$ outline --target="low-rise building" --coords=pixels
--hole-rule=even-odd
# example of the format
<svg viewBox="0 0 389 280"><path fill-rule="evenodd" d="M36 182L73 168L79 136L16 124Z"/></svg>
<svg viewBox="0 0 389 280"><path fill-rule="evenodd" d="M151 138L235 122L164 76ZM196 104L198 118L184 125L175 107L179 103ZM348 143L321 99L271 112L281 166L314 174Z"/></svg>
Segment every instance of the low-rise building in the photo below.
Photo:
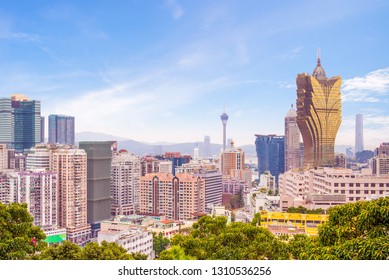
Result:
<svg viewBox="0 0 389 280"><path fill-rule="evenodd" d="M328 215L322 214L310 214L292 213L278 212L260 211L261 219L261 226L266 228L275 226L282 227L294 227L297 229L304 229L307 235L317 235L318 230L318 226L329 220L328 219Z"/></svg>
<svg viewBox="0 0 389 280"><path fill-rule="evenodd" d="M288 207L302 205L307 208L314 208L311 202L328 201L321 204L319 208L323 208L325 210L334 205L357 201L361 200L365 200L369 197L384 197L389 190L389 175L373 175L371 169L363 169L359 171L355 171L350 169L338 168L319 168L301 172L289 171L280 175L279 183L279 187L281 199L281 206L284 210L287 202ZM320 195L331 195L333 196L320 197Z"/></svg>
<svg viewBox="0 0 389 280"><path fill-rule="evenodd" d="M148 259L154 259L153 242L153 238L152 231L143 226L133 224L132 222L125 219L124 220L122 216L118 216L113 219L115 220L103 221L101 223L101 229L98 233L97 240L100 245L102 241L112 242L116 242L120 246L126 249L128 253L132 253L131 252L144 254L148 256Z"/></svg>

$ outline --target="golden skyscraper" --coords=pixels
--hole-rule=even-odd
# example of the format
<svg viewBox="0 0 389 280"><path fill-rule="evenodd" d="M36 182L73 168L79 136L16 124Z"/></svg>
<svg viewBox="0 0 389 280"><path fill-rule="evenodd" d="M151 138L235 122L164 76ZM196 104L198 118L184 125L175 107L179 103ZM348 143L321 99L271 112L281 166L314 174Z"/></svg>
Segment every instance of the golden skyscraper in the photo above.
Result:
<svg viewBox="0 0 389 280"><path fill-rule="evenodd" d="M341 94L340 89L342 80L340 76L336 76L328 79L324 70L321 65L320 58L320 52L318 52L317 66L311 75L305 73L297 75L296 81L297 87L297 123L302 135L304 146L304 167L309 168L321 166L334 166L334 150L335 140L341 121Z"/></svg>

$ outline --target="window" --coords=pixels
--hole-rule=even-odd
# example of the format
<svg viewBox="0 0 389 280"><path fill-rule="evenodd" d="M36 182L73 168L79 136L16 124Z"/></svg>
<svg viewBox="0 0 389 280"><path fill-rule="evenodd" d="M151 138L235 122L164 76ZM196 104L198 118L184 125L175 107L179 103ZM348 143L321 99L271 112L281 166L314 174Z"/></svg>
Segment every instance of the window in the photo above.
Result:
<svg viewBox="0 0 389 280"><path fill-rule="evenodd" d="M341 183L341 187L345 187L345 183Z"/></svg>
<svg viewBox="0 0 389 280"><path fill-rule="evenodd" d="M369 187L369 184L368 183L364 183L364 187Z"/></svg>
<svg viewBox="0 0 389 280"><path fill-rule="evenodd" d="M356 187L360 187L360 183L356 183Z"/></svg>
<svg viewBox="0 0 389 280"><path fill-rule="evenodd" d="M353 190L349 190L349 194L353 194L355 192Z"/></svg>
<svg viewBox="0 0 389 280"><path fill-rule="evenodd" d="M366 190L365 189L364 194L368 194L368 190Z"/></svg>

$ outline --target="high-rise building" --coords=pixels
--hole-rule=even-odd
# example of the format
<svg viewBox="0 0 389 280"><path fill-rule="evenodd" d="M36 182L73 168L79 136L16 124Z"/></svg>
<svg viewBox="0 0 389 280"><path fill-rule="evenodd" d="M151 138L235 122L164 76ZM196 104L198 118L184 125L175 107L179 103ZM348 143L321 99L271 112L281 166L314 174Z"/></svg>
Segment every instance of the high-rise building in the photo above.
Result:
<svg viewBox="0 0 389 280"><path fill-rule="evenodd" d="M231 170L243 170L245 166L244 164L245 162L245 154L240 148L236 148L234 147L234 143L232 143L231 147L228 149L224 150L221 154L221 171L224 177L225 176L231 176L233 171Z"/></svg>
<svg viewBox="0 0 389 280"><path fill-rule="evenodd" d="M155 156L160 160L168 160L172 162L172 168L171 172L174 176L175 174L175 169L183 164L188 163L189 163L192 158L190 155L181 155L181 153L177 152L166 152L164 155L160 156Z"/></svg>
<svg viewBox="0 0 389 280"><path fill-rule="evenodd" d="M2 201L0 197L0 202L5 203L13 202L22 203L27 203L28 211L34 219L33 224L44 228L52 228L58 226L57 191L57 176L56 172L43 171L31 172L33 171L23 172L6 171L8 172L0 172L1 180L3 181L0 185L3 190L7 189L7 196L2 195L4 201Z"/></svg>
<svg viewBox="0 0 389 280"><path fill-rule="evenodd" d="M378 148L377 147L377 151L376 153L378 156L387 155L389 156L389 142L382 142Z"/></svg>
<svg viewBox="0 0 389 280"><path fill-rule="evenodd" d="M12 103L10 98L0 98L0 143L7 145L7 146L12 147L14 140L14 128Z"/></svg>
<svg viewBox="0 0 389 280"><path fill-rule="evenodd" d="M363 129L363 114L356 114L355 131L355 153L360 152L364 150L364 146Z"/></svg>
<svg viewBox="0 0 389 280"><path fill-rule="evenodd" d="M147 174L152 173L156 173L160 172L159 169L160 160L152 156L148 155L147 155L141 158L141 176L145 176Z"/></svg>
<svg viewBox="0 0 389 280"><path fill-rule="evenodd" d="M52 150L49 146L42 144L31 148L28 153L26 157L26 170L41 170L50 171L51 165L50 163L51 159L51 154Z"/></svg>
<svg viewBox="0 0 389 280"><path fill-rule="evenodd" d="M44 143L45 143L45 118L43 115L41 118L41 141L39 142Z"/></svg>
<svg viewBox="0 0 389 280"><path fill-rule="evenodd" d="M111 171L111 195L112 199L111 204L111 216L135 214L139 210L140 174L140 158L125 151L121 151L112 157Z"/></svg>
<svg viewBox="0 0 389 280"><path fill-rule="evenodd" d="M75 145L75 119L73 116L57 115L50 115L48 123L48 142L51 144L64 144Z"/></svg>
<svg viewBox="0 0 389 280"><path fill-rule="evenodd" d="M220 116L223 126L223 151L225 151L226 147L226 127L228 119L228 115L226 113L224 108L224 111L222 115Z"/></svg>
<svg viewBox="0 0 389 280"><path fill-rule="evenodd" d="M79 143L79 148L85 150L87 157L87 190L88 196L87 201L88 217L87 221L91 224L92 230L92 238L97 237L97 233L100 229L100 221L111 218L111 171L112 147L113 141L85 141Z"/></svg>
<svg viewBox="0 0 389 280"><path fill-rule="evenodd" d="M259 174L263 174L267 171L269 171L271 175L275 176L277 182L278 180L278 175L284 172L285 164L285 141L284 136L278 136L274 134L266 135L262 135L256 134L256 140L255 142L258 161L258 168Z"/></svg>
<svg viewBox="0 0 389 280"><path fill-rule="evenodd" d="M389 175L389 155L383 154L381 156L373 157L372 164L372 173L376 175Z"/></svg>
<svg viewBox="0 0 389 280"><path fill-rule="evenodd" d="M168 173L157 173L153 174L147 174L141 177L141 196L140 213L159 214L165 215L167 219L176 220L188 220L195 219L199 215L205 213L205 199L204 182L201 177L183 173L178 174L174 176Z"/></svg>
<svg viewBox="0 0 389 280"><path fill-rule="evenodd" d="M207 158L212 156L211 143L210 136L205 136L204 139L204 148L203 155L206 159Z"/></svg>
<svg viewBox="0 0 389 280"><path fill-rule="evenodd" d="M334 166L334 150L335 140L341 121L341 94L340 89L342 80L340 76L328 78L321 64L319 52L317 61L317 65L312 75L306 73L298 74L296 79L297 87L297 123L303 139L304 147L304 167L309 168L320 166Z"/></svg>
<svg viewBox="0 0 389 280"><path fill-rule="evenodd" d="M0 144L0 171L8 168L8 151L5 144Z"/></svg>
<svg viewBox="0 0 389 280"><path fill-rule="evenodd" d="M72 242L82 246L89 242L91 234L91 227L87 222L87 155L84 150L71 148L66 146L64 147L58 147L52 151L51 170L57 173L58 191L58 208L59 226L65 228L67 233L67 239ZM92 194L88 193L88 195L94 194L92 190Z"/></svg>
<svg viewBox="0 0 389 280"><path fill-rule="evenodd" d="M296 119L297 117L297 112L293 108L293 103L292 106L285 117L285 149L284 147L285 153L285 166L284 170L287 171L291 169L299 168L301 166L300 139L300 131L297 125Z"/></svg>
<svg viewBox="0 0 389 280"><path fill-rule="evenodd" d="M22 151L30 148L41 142L41 106L40 101L34 100L29 100L26 96L19 94L15 94L8 98L0 98L0 143L5 144L11 148L13 148L17 151Z"/></svg>
<svg viewBox="0 0 389 280"><path fill-rule="evenodd" d="M216 164L212 163L208 160L197 159L193 159L188 163L176 168L176 174L182 173L186 173L203 178L205 186L205 202L206 212L210 212L213 206L220 206L222 203L223 188L222 179L222 174L217 167Z"/></svg>

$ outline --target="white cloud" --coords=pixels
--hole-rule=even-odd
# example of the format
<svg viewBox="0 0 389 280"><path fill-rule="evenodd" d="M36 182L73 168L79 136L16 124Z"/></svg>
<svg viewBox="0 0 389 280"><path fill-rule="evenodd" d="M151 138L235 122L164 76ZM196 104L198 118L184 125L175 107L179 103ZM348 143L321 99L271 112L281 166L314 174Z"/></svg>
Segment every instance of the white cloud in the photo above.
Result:
<svg viewBox="0 0 389 280"><path fill-rule="evenodd" d="M275 56L276 59L283 60L287 60L295 58L300 56L300 54L303 49L304 48L300 46L288 51L289 52Z"/></svg>
<svg viewBox="0 0 389 280"><path fill-rule="evenodd" d="M280 89L281 88L290 89L294 89L296 88L296 84L292 82L286 81L278 81L277 83Z"/></svg>
<svg viewBox="0 0 389 280"><path fill-rule="evenodd" d="M169 9L172 14L174 19L177 20L179 19L183 16L185 12L181 5L176 1L174 0L165 0L165 4L168 9Z"/></svg>
<svg viewBox="0 0 389 280"><path fill-rule="evenodd" d="M350 79L345 80L342 87L343 95L342 97L344 102L380 102L383 96L388 96L389 86L389 68L384 68L373 71L362 77L357 77Z"/></svg>

